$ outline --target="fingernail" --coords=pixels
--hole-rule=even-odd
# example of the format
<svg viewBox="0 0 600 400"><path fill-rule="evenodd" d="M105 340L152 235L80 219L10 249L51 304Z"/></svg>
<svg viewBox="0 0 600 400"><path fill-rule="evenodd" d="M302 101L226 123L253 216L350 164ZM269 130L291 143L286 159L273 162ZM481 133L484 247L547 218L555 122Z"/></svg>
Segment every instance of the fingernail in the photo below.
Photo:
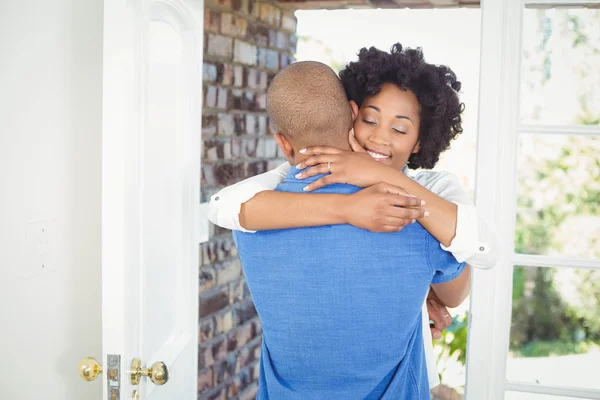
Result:
<svg viewBox="0 0 600 400"><path fill-rule="evenodd" d="M299 153L303 154L306 153L307 149L305 148L300 150L299 149Z"/></svg>
<svg viewBox="0 0 600 400"><path fill-rule="evenodd" d="M298 163L300 164L297 164L296 168L299 169L303 169L304 167L302 163Z"/></svg>
<svg viewBox="0 0 600 400"><path fill-rule="evenodd" d="M430 215L429 211L425 211L424 213L424 217L428 217Z"/></svg>
<svg viewBox="0 0 600 400"><path fill-rule="evenodd" d="M304 187L303 190L304 191L308 191L309 189L309 185L308 185Z"/></svg>
<svg viewBox="0 0 600 400"><path fill-rule="evenodd" d="M426 204L427 203L423 200L421 200L421 204L422 206Z"/></svg>
<svg viewBox="0 0 600 400"><path fill-rule="evenodd" d="M413 218L412 223L415 223L416 221L416 219L414 219Z"/></svg>
<svg viewBox="0 0 600 400"><path fill-rule="evenodd" d="M299 173L295 175L295 178L300 179L302 175L302 173Z"/></svg>

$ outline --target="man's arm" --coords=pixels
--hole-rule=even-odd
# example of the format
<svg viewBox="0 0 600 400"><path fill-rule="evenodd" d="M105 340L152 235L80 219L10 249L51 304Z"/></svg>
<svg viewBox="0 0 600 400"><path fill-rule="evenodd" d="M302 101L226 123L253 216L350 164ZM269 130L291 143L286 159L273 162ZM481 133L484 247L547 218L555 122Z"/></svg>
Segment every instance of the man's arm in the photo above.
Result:
<svg viewBox="0 0 600 400"><path fill-rule="evenodd" d="M437 297L443 305L452 308L458 307L467 297L470 291L471 275L470 267L468 264L457 278L445 283L433 284L431 286Z"/></svg>

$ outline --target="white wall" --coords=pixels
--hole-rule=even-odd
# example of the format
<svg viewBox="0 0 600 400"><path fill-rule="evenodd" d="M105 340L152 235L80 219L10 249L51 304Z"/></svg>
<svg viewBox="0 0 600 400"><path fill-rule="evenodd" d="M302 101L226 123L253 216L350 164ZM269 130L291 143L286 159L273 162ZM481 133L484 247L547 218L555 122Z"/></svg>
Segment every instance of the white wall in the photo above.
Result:
<svg viewBox="0 0 600 400"><path fill-rule="evenodd" d="M101 399L101 379L86 384L77 374L78 363L85 355L101 359L101 122L102 64L102 0L0 0L0 368L0 399L36 400Z"/></svg>

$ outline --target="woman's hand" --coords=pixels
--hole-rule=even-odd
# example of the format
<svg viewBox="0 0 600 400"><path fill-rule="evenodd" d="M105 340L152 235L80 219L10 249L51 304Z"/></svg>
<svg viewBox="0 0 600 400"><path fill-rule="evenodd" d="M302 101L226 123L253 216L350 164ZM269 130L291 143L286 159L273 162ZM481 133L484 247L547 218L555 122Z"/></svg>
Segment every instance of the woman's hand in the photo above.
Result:
<svg viewBox="0 0 600 400"><path fill-rule="evenodd" d="M431 288L427 297L427 308L429 315L429 319L435 323L430 327L433 339L440 339L443 331L451 325L452 321L452 317L450 313L446 307L445 307L432 289Z"/></svg>
<svg viewBox="0 0 600 400"><path fill-rule="evenodd" d="M328 146L316 146L301 150L300 153L310 156L296 166L299 169L311 167L295 176L299 179L304 179L313 176L324 174L329 174L305 186L305 191L312 191L325 186L336 183L350 184L362 187L367 187L379 183L386 172L390 172L392 168L376 161L359 145L351 131L349 135L349 143L354 151L346 151Z"/></svg>
<svg viewBox="0 0 600 400"><path fill-rule="evenodd" d="M404 189L385 183L379 183L368 188L362 190L351 195L345 196L342 212L346 223L364 229L374 232L396 232L401 230L407 225L415 222L416 219L424 216L424 210L420 206L421 200L408 194Z"/></svg>

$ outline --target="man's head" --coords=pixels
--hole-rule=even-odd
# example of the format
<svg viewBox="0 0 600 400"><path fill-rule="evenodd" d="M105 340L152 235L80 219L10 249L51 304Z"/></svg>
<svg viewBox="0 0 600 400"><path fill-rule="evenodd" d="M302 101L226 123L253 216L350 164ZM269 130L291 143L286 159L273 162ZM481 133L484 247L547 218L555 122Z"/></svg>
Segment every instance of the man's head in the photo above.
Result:
<svg viewBox="0 0 600 400"><path fill-rule="evenodd" d="M306 61L292 64L276 75L269 87L267 94L267 109L272 126L275 132L275 139L286 155L291 164L295 165L302 157L297 153L301 149L309 146L326 145L349 149L347 135L352 126L352 112L340 80L332 69L326 65L318 62Z"/></svg>

